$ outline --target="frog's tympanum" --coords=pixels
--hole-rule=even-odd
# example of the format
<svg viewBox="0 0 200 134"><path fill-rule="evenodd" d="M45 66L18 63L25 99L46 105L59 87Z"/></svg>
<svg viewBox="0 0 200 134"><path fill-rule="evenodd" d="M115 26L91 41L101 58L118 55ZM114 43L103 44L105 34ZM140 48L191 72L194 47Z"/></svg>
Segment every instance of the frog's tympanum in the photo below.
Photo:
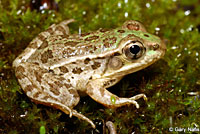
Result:
<svg viewBox="0 0 200 134"><path fill-rule="evenodd" d="M120 107L128 104L132 104L139 108L139 104L135 101L140 98L146 98L145 94L141 94L128 98L119 97L106 90L121 80L123 76L145 68L161 58L165 54L166 47L159 37L149 34L141 23L133 20L127 21L120 27L110 30L100 29L94 32L70 35L69 32L68 24L74 21L73 19L64 21L57 25L53 24L45 31L39 34L18 57L14 60L13 65L15 69L16 76L22 88L27 95L29 97L35 102L53 107L61 110L65 113L71 116L75 116L88 122L95 128L94 122L72 108L78 104L81 95L89 95L91 98L107 107L112 108Z"/></svg>

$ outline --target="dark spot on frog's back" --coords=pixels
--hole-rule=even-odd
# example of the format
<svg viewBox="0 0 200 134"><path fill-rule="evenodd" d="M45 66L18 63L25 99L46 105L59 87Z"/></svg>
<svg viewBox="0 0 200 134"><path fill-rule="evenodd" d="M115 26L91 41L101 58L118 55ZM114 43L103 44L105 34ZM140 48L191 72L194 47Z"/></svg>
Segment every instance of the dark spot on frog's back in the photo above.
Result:
<svg viewBox="0 0 200 134"><path fill-rule="evenodd" d="M105 92L104 94L105 90L102 88L100 88L100 92L102 97L104 97Z"/></svg>
<svg viewBox="0 0 200 134"><path fill-rule="evenodd" d="M108 48L113 45L107 42L105 42L104 45L105 48Z"/></svg>
<svg viewBox="0 0 200 134"><path fill-rule="evenodd" d="M112 41L112 43L116 43L117 38L115 37L113 37L109 39L113 40Z"/></svg>
<svg viewBox="0 0 200 134"><path fill-rule="evenodd" d="M16 68L16 72L25 72L25 70L23 66L19 66Z"/></svg>
<svg viewBox="0 0 200 134"><path fill-rule="evenodd" d="M61 26L57 26L56 29L57 30L64 34L65 36L66 32L65 29Z"/></svg>
<svg viewBox="0 0 200 134"><path fill-rule="evenodd" d="M141 27L137 24L128 24L127 27L129 30L133 30L138 31L140 28Z"/></svg>
<svg viewBox="0 0 200 134"><path fill-rule="evenodd" d="M98 62L94 62L93 66L92 64L92 69L94 70L100 67L101 65L102 64Z"/></svg>
<svg viewBox="0 0 200 134"><path fill-rule="evenodd" d="M65 83L64 85L67 89L73 86L70 84Z"/></svg>
<svg viewBox="0 0 200 134"><path fill-rule="evenodd" d="M84 61L84 64L88 64L90 61L89 57L88 59L87 57Z"/></svg>
<svg viewBox="0 0 200 134"><path fill-rule="evenodd" d="M25 92L31 91L30 92L33 90L33 86L31 85L27 85L24 89Z"/></svg>
<svg viewBox="0 0 200 134"><path fill-rule="evenodd" d="M93 36L88 37L84 40L86 41L90 41L95 40L99 38L100 37L95 35Z"/></svg>
<svg viewBox="0 0 200 134"><path fill-rule="evenodd" d="M16 77L17 79L21 79L25 78L25 75L21 72L16 72Z"/></svg>
<svg viewBox="0 0 200 134"><path fill-rule="evenodd" d="M71 64L76 64L76 62L72 62Z"/></svg>
<svg viewBox="0 0 200 134"><path fill-rule="evenodd" d="M117 32L122 33L126 32L123 30L118 30Z"/></svg>
<svg viewBox="0 0 200 134"><path fill-rule="evenodd" d="M103 40L104 46L105 48L109 48L110 47L115 43L116 43L117 39L116 37L110 37L112 38L107 38Z"/></svg>
<svg viewBox="0 0 200 134"><path fill-rule="evenodd" d="M89 35L91 33L85 33L81 34L81 38L82 37Z"/></svg>
<svg viewBox="0 0 200 134"><path fill-rule="evenodd" d="M55 81L55 83L58 87L62 87L63 85L61 82L57 81Z"/></svg>
<svg viewBox="0 0 200 134"><path fill-rule="evenodd" d="M85 51L89 51L94 48L93 47L93 46L89 44L90 45L85 46Z"/></svg>
<svg viewBox="0 0 200 134"><path fill-rule="evenodd" d="M110 87L110 85L112 85L116 80L114 78L113 80L107 81L104 83L104 87Z"/></svg>
<svg viewBox="0 0 200 134"><path fill-rule="evenodd" d="M49 68L48 72L53 74L54 72L54 70L50 69Z"/></svg>
<svg viewBox="0 0 200 134"><path fill-rule="evenodd" d="M60 37L68 39L66 38L69 38L69 35L67 34L63 34L65 35L60 35Z"/></svg>
<svg viewBox="0 0 200 134"><path fill-rule="evenodd" d="M121 54L119 52L115 52L113 56L120 56Z"/></svg>
<svg viewBox="0 0 200 134"><path fill-rule="evenodd" d="M41 33L37 36L37 40L38 38L39 40L43 41L47 38Z"/></svg>
<svg viewBox="0 0 200 134"><path fill-rule="evenodd" d="M41 59L42 63L47 63L47 62L49 58L53 58L53 55L51 50L49 50L45 51L41 56Z"/></svg>
<svg viewBox="0 0 200 134"><path fill-rule="evenodd" d="M62 53L64 57L69 57L74 56L72 54L76 51L70 48L68 48L64 50L63 49Z"/></svg>
<svg viewBox="0 0 200 134"><path fill-rule="evenodd" d="M34 75L36 76L36 80L41 83L42 75L41 76L40 72L36 71L34 71Z"/></svg>
<svg viewBox="0 0 200 134"><path fill-rule="evenodd" d="M128 34L129 39L131 37L135 37L135 35L133 34Z"/></svg>
<svg viewBox="0 0 200 134"><path fill-rule="evenodd" d="M149 37L149 35L148 34L144 34L145 37Z"/></svg>
<svg viewBox="0 0 200 134"><path fill-rule="evenodd" d="M59 91L58 91L60 87L57 87L59 86L53 83L48 83L50 87L51 88L49 88L52 93L58 96L60 93Z"/></svg>
<svg viewBox="0 0 200 134"><path fill-rule="evenodd" d="M68 90L70 94L73 94L75 98L76 97L79 97L78 93L77 92L77 91L71 89L69 90Z"/></svg>
<svg viewBox="0 0 200 134"><path fill-rule="evenodd" d="M50 27L45 31L51 34L53 34L53 32L54 32L52 27Z"/></svg>
<svg viewBox="0 0 200 134"><path fill-rule="evenodd" d="M37 47L37 40L36 42L32 42L27 46L30 48L36 49Z"/></svg>
<svg viewBox="0 0 200 134"><path fill-rule="evenodd" d="M80 42L71 41L69 41L64 44L68 46L71 45L69 46L74 46L78 44Z"/></svg>
<svg viewBox="0 0 200 134"><path fill-rule="evenodd" d="M60 69L60 71L64 73L68 73L69 71L66 67L62 66L58 68Z"/></svg>
<svg viewBox="0 0 200 134"><path fill-rule="evenodd" d="M72 72L75 74L80 74L83 70L80 68L74 68Z"/></svg>
<svg viewBox="0 0 200 134"><path fill-rule="evenodd" d="M22 74L24 73L22 72L25 72L25 70L23 66L19 66L15 69L16 75L16 76L18 79L22 79L26 76Z"/></svg>
<svg viewBox="0 0 200 134"><path fill-rule="evenodd" d="M97 49L97 47L95 46L93 46L93 50L96 51Z"/></svg>
<svg viewBox="0 0 200 134"><path fill-rule="evenodd" d="M48 42L46 40L44 41L43 42L39 48L39 49L43 49L47 47L48 46Z"/></svg>
<svg viewBox="0 0 200 134"><path fill-rule="evenodd" d="M99 31L102 33L104 33L108 31L107 29L102 29L102 27Z"/></svg>
<svg viewBox="0 0 200 134"><path fill-rule="evenodd" d="M39 92L36 92L33 96L33 98L38 98L41 93L42 95L42 93L38 91Z"/></svg>
<svg viewBox="0 0 200 134"><path fill-rule="evenodd" d="M45 96L40 99L47 100L52 97L49 96Z"/></svg>
<svg viewBox="0 0 200 134"><path fill-rule="evenodd" d="M58 79L60 81L62 81L67 80L65 78L60 76Z"/></svg>

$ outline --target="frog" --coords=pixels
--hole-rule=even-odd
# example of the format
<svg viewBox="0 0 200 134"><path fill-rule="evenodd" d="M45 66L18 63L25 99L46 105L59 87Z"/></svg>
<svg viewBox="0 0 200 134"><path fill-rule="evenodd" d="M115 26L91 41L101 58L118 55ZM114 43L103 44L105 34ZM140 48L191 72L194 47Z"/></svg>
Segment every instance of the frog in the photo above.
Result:
<svg viewBox="0 0 200 134"><path fill-rule="evenodd" d="M108 91L108 88L116 84L126 75L136 72L149 66L163 57L166 50L166 45L158 36L148 33L141 22L133 20L128 20L123 23L123 25L113 29L105 29L101 28L95 31L76 34L70 34L68 25L76 20L72 19L63 21L58 24L53 24L44 31L38 34L38 36L33 39L25 49L13 62L13 69L14 67L16 77L21 87L27 96L35 103L49 106L60 110L71 117L74 116L87 122L94 128L96 127L92 120L75 110L74 108L79 102L81 96L87 95L97 102L108 108L117 108L126 105L133 105L137 108L139 108L137 101L139 98L147 99L146 95L142 93L128 98L124 97L120 97Z"/></svg>

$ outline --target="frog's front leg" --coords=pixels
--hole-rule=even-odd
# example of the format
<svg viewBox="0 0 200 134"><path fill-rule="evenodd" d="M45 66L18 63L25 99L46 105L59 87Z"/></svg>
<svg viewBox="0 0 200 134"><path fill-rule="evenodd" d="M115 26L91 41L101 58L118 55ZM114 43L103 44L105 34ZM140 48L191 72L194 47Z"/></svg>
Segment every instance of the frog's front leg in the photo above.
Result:
<svg viewBox="0 0 200 134"><path fill-rule="evenodd" d="M102 104L107 107L112 108L120 107L124 105L131 104L133 104L137 107L135 108L139 108L139 105L135 100L139 99L143 97L145 101L147 99L145 94L139 94L130 98L122 98L115 95L108 91L104 86L104 84L108 81L106 80L100 79L96 79L91 81L87 84L87 89L86 93L92 98L96 101Z"/></svg>

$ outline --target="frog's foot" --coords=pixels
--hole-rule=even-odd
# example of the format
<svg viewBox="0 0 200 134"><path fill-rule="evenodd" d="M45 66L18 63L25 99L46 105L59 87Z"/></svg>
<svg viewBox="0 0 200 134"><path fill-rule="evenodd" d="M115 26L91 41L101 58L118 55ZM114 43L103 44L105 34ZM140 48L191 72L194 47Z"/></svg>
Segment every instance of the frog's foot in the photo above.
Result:
<svg viewBox="0 0 200 134"><path fill-rule="evenodd" d="M145 94L139 94L134 96L130 98L127 98L136 102L135 103L136 108L139 108L139 104L134 100L139 100L137 99L143 98L146 102L147 100L147 98Z"/></svg>
<svg viewBox="0 0 200 134"><path fill-rule="evenodd" d="M117 133L116 130L114 123L110 121L108 121L107 120L106 125L109 130L110 134L116 134Z"/></svg>
<svg viewBox="0 0 200 134"><path fill-rule="evenodd" d="M82 114L79 113L75 110L73 110L72 113L72 115L78 117L78 118L86 121L91 124L91 125L95 130L96 127L94 123L91 121L93 120L91 120Z"/></svg>
<svg viewBox="0 0 200 134"><path fill-rule="evenodd" d="M66 114L69 114L70 119L72 116L75 116L80 119L84 120L90 124L91 124L91 126L95 129L96 127L94 123L88 118L82 114L78 113L77 111L72 109L65 105L61 103L51 100L51 103L48 102L47 104L47 102L42 100L32 99L34 102L41 104L48 105L61 110L62 111Z"/></svg>
<svg viewBox="0 0 200 134"><path fill-rule="evenodd" d="M54 102L56 103L51 103L50 105L56 108L61 110L62 111L66 114L69 114L70 119L72 116L75 116L80 119L84 120L90 124L91 124L91 125L95 130L96 127L94 123L91 121L93 120L91 120L82 114L79 113L75 110L71 109L67 106L62 104L63 103ZM41 99L40 102L38 103L41 103ZM48 103L47 105L49 105Z"/></svg>
<svg viewBox="0 0 200 134"><path fill-rule="evenodd" d="M87 90L86 93L92 98L98 102L102 104L107 107L113 108L120 107L124 105L133 104L137 107L135 108L139 108L139 105L135 100L142 98L146 99L146 96L144 94L140 94L130 98L125 98L119 97L106 90L103 86L105 82L105 80L103 79L95 79L97 80L90 81L87 86Z"/></svg>

